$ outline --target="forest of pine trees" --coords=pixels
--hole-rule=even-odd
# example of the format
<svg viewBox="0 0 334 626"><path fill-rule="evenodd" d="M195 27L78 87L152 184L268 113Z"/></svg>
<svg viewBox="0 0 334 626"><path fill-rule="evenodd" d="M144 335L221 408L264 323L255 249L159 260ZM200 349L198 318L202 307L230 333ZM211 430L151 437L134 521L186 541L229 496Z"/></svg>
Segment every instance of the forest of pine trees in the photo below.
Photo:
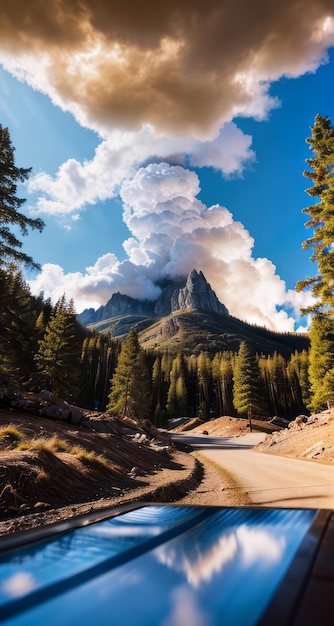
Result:
<svg viewBox="0 0 334 626"><path fill-rule="evenodd" d="M310 386L308 378L309 360L307 351L293 353L289 359L277 353L270 355L252 354L246 345L241 344L239 352L219 352L213 355L203 352L196 356L191 355L145 352L139 345L135 330L131 331L123 343L106 334L88 330L76 320L73 302L67 303L64 295L54 306L40 298L31 296L29 288L18 271L0 270L1 317L0 334L0 374L3 380L30 391L37 391L46 388L69 402L86 408L123 414L127 412L140 418L148 417L157 424L164 425L167 419L178 416L199 416L204 419L222 415L245 416L244 397L249 397L254 415L265 417L277 415L290 419L307 410L310 400Z"/></svg>

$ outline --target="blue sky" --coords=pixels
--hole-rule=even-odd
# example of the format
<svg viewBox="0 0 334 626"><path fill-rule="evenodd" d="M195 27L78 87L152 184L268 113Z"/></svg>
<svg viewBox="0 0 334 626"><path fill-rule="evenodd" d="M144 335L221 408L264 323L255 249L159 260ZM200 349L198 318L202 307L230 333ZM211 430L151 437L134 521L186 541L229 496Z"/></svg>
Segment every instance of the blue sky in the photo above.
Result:
<svg viewBox="0 0 334 626"><path fill-rule="evenodd" d="M333 88L334 70L334 24L330 2L304 1L305 10L294 23L290 17L301 5L287 0L263 17L260 3L254 0L252 18L260 27L241 32L229 2L211 1L196 13L187 1L181 8L173 1L165 16L151 15L152 25L147 18L150 2L142 3L142 19L99 2L101 22L92 2L85 0L92 13L88 23L71 2L62 7L68 22L76 24L68 34L64 26L51 42L47 25L53 18L53 2L49 6L49 15L40 15L34 1L29 5L31 30L28 37L24 18L15 21L10 8L5 9L5 22L0 49L0 123L9 128L18 166L34 168L28 184L19 191L27 200L25 212L43 218L46 225L42 234L31 232L24 240L24 250L42 265L42 272L25 274L34 294L42 291L54 301L64 293L75 300L77 311L105 303L115 290L139 298L155 298L160 294L156 282L165 276L176 277L187 274L193 267L203 271L220 299L234 316L278 330L292 330L308 323L299 317L299 307L309 302L309 295L294 292L296 281L317 271L300 245L309 235L304 226L307 217L300 211L312 201L305 192L309 181L302 176L310 153L306 141L317 112L334 120ZM210 48L213 37L210 11L225 6L230 8L222 16L218 40ZM169 24L169 13L176 7L180 14L177 38ZM201 28L187 26L203 16ZM120 23L116 36L109 18ZM318 20L313 18L318 5Z"/></svg>

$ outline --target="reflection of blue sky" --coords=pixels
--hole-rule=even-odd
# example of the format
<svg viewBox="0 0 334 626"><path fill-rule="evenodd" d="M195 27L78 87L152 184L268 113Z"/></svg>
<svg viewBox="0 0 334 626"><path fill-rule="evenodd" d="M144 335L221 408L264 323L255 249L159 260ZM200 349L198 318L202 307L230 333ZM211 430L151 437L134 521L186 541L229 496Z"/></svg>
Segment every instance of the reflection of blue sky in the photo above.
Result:
<svg viewBox="0 0 334 626"><path fill-rule="evenodd" d="M165 530L194 516L198 515L194 509L187 509L180 507L172 511L168 508L158 507L150 507L149 512L144 508L139 511L133 511L121 516L81 528L48 541L42 542L30 548L20 550L12 555L0 558L0 606L6 603L9 598L14 598L26 595L36 589L65 578L69 578L77 573L122 553L161 533Z"/></svg>
<svg viewBox="0 0 334 626"><path fill-rule="evenodd" d="M124 564L112 569L73 589L69 589L58 598L52 599L8 622L14 625L41 624L51 626L59 626L59 608L62 612L62 626L78 623L82 626L98 624L149 626L175 626L189 624L193 626L212 626L222 623L245 626L256 623L286 571L315 514L311 511L249 509L223 510L212 513L206 520L197 520L194 525L180 535ZM159 515L154 512L155 522L150 528L148 507L140 524L140 511L136 512L137 520L131 520L142 531L146 522L152 537L153 527L158 528ZM178 508L170 507L168 524L176 524ZM166 519L160 521L161 528L166 529ZM114 528L110 543L115 544ZM186 521L181 509L181 520Z"/></svg>

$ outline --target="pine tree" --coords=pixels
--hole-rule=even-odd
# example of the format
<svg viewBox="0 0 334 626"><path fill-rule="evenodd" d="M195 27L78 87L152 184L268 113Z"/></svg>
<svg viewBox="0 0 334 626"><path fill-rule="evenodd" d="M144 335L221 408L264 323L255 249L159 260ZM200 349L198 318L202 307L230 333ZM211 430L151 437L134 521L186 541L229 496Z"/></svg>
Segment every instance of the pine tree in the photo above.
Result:
<svg viewBox="0 0 334 626"><path fill-rule="evenodd" d="M159 403L162 410L162 414L165 415L165 409L167 402L168 398L168 394L170 383L170 373L172 368L173 358L168 352L162 355L161 362L161 369L160 373L161 377L161 381L159 399Z"/></svg>
<svg viewBox="0 0 334 626"><path fill-rule="evenodd" d="M166 409L170 417L184 416L187 415L187 393L185 381L185 363L182 356L179 352L173 360L170 375L170 384L168 393Z"/></svg>
<svg viewBox="0 0 334 626"><path fill-rule="evenodd" d="M317 115L312 129L312 136L307 140L314 156L306 160L311 169L304 172L304 176L313 181L313 186L305 190L313 198L318 197L320 202L302 210L312 218L304 226L313 229L313 236L304 241L303 249L313 248L311 260L316 262L318 274L299 281L296 286L297 291L311 288L312 295L316 298L316 303L303 309L301 313L318 312L333 310L334 304L334 250L333 246L334 236L334 129L328 116L324 117Z"/></svg>
<svg viewBox="0 0 334 626"><path fill-rule="evenodd" d="M42 220L38 218L34 219L26 217L20 210L26 199L18 198L16 194L18 182L24 182L29 176L32 168L20 168L16 167L14 157L14 149L12 145L8 128L4 128L0 123L0 264L4 264L10 261L21 263L31 267L39 268L39 265L28 255L21 251L22 243L10 229L10 226L18 227L22 235L26 235L28 231L28 227L42 231L44 224Z"/></svg>
<svg viewBox="0 0 334 626"><path fill-rule="evenodd" d="M310 405L310 391L309 368L309 356L308 351L304 350L300 353L296 351L291 357L287 367L287 374L292 395L293 404L296 410L295 413L299 413L304 412L306 408Z"/></svg>
<svg viewBox="0 0 334 626"><path fill-rule="evenodd" d="M317 275L298 282L296 286L297 290L311 289L311 293L316 299L315 304L302 309L302 313L313 313L310 336L311 340L309 373L311 385L312 398L309 407L315 410L322 408L325 402L329 403L334 395L333 377L330 371L334 368L333 353L334 290L334 249L333 245L334 237L334 129L328 116L324 117L317 115L312 129L312 136L307 140L310 145L314 156L306 161L312 170L304 172L305 176L313 181L313 186L306 191L312 198L319 197L318 203L302 211L310 215L311 219L306 224L306 228L313 228L313 236L306 240L303 245L304 249L313 248L313 253L310 260L317 262ZM325 376L326 384L324 388Z"/></svg>
<svg viewBox="0 0 334 626"><path fill-rule="evenodd" d="M80 358L82 341L79 336L73 302L72 300L67 306L64 295L58 301L47 325L43 339L39 340L39 348L35 357L38 373L38 377L39 385L51 391L65 400L75 402L79 392L79 388Z"/></svg>
<svg viewBox="0 0 334 626"><path fill-rule="evenodd" d="M266 410L261 385L258 365L256 355L252 354L248 345L245 341L241 341L238 353L236 360L233 377L234 382L233 395L233 400L234 406L240 416L244 417L257 415L258 416L265 414Z"/></svg>
<svg viewBox="0 0 334 626"><path fill-rule="evenodd" d="M209 415L209 407L210 403L209 392L209 387L211 380L211 363L208 354L202 351L197 358L197 368L198 390L198 416L204 419L207 419Z"/></svg>
<svg viewBox="0 0 334 626"><path fill-rule="evenodd" d="M137 332L133 328L127 336L123 344L118 360L115 373L111 380L111 390L108 399L107 411L112 414L132 417L138 419L144 419L148 417L150 409L151 403L150 380L144 353L139 344Z"/></svg>
<svg viewBox="0 0 334 626"><path fill-rule="evenodd" d="M222 401L222 415L230 415L234 414L233 395L233 372L231 354L227 352L224 352L221 359L220 368L220 378Z"/></svg>
<svg viewBox="0 0 334 626"><path fill-rule="evenodd" d="M179 417L178 405L176 389L176 378L175 376L171 376L170 384L168 392L166 408L168 415L170 418Z"/></svg>
<svg viewBox="0 0 334 626"><path fill-rule="evenodd" d="M153 415L154 413L154 421L155 425L163 426L166 421L166 412L163 407L166 402L164 403L165 394L164 389L164 376L162 370L162 358L159 354L155 359L153 364L152 371L152 404L154 408Z"/></svg>
<svg viewBox="0 0 334 626"><path fill-rule="evenodd" d="M176 394L177 398L179 415L181 416L185 416L188 414L187 399L187 392L185 382L184 374L180 374L176 381Z"/></svg>
<svg viewBox="0 0 334 626"><path fill-rule="evenodd" d="M83 337L80 362L80 393L78 397L78 403L82 406L93 408L101 411L105 410L106 399L109 389L109 383L112 373L115 369L117 357L120 351L120 342L112 337L108 334L90 331L88 335Z"/></svg>
<svg viewBox="0 0 334 626"><path fill-rule="evenodd" d="M220 381L220 368L222 355L219 352L214 354L211 365L212 375L212 379L214 387L215 403L215 413L219 416L223 415L222 394L221 386Z"/></svg>
<svg viewBox="0 0 334 626"><path fill-rule="evenodd" d="M313 317L311 328L311 347L309 357L309 374L312 395L310 405L311 410L320 410L324 409L326 405L332 405L334 398L334 382L333 378L334 364L334 316L329 314L319 313Z"/></svg>
<svg viewBox="0 0 334 626"><path fill-rule="evenodd" d="M194 416L198 414L198 392L197 369L197 359L195 355L192 355L186 358L187 384L188 408L189 415Z"/></svg>
<svg viewBox="0 0 334 626"><path fill-rule="evenodd" d="M37 336L36 323L43 305L39 299L32 296L29 287L24 280L20 272L13 268L9 267L5 270L0 268L0 367L3 373L13 376L18 383L23 384L27 382L33 374L35 367L33 356L36 346Z"/></svg>

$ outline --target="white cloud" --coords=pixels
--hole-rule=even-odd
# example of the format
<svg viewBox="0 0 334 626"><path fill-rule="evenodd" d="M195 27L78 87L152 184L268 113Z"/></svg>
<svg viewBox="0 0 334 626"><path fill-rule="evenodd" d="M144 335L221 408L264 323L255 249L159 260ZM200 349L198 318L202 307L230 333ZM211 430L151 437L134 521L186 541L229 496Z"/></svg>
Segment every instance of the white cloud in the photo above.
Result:
<svg viewBox="0 0 334 626"><path fill-rule="evenodd" d="M3 580L2 585L2 592L10 598L18 598L22 596L26 595L32 591L37 587L37 582L34 578L33 574L29 572L22 571L14 574Z"/></svg>
<svg viewBox="0 0 334 626"><path fill-rule="evenodd" d="M156 137L148 126L138 133L115 131L97 147L93 160L80 163L73 158L61 165L55 177L43 172L31 177L28 182L29 192L39 196L34 207L31 207L32 212L56 216L69 215L85 207L116 196L123 181L133 177L140 164L151 159L177 161L184 164L189 154L192 166L213 167L226 176L241 175L244 168L256 158L251 148L251 137L242 133L232 122L224 126L212 142L202 142L189 138L172 138L164 136Z"/></svg>
<svg viewBox="0 0 334 626"><path fill-rule="evenodd" d="M185 276L194 268L202 270L218 297L235 317L277 330L290 331L294 330L294 319L283 310L277 310L278 306L300 307L306 296L286 290L285 282L277 275L275 266L267 258L254 258L252 252L254 240L241 222L235 222L227 209L218 205L208 207L198 200L199 182L196 174L179 166L159 163L139 169L133 178L124 182L120 192L124 203L124 219L133 236L123 244L129 258L121 262L112 254L105 255L83 273L78 272L65 274L59 266L47 264L35 280L30 283L34 294L43 291L55 300L65 291L67 298L74 297L78 311L88 306L103 304L117 291L141 299L156 299L161 291L153 284L160 278L167 276L176 277Z"/></svg>

